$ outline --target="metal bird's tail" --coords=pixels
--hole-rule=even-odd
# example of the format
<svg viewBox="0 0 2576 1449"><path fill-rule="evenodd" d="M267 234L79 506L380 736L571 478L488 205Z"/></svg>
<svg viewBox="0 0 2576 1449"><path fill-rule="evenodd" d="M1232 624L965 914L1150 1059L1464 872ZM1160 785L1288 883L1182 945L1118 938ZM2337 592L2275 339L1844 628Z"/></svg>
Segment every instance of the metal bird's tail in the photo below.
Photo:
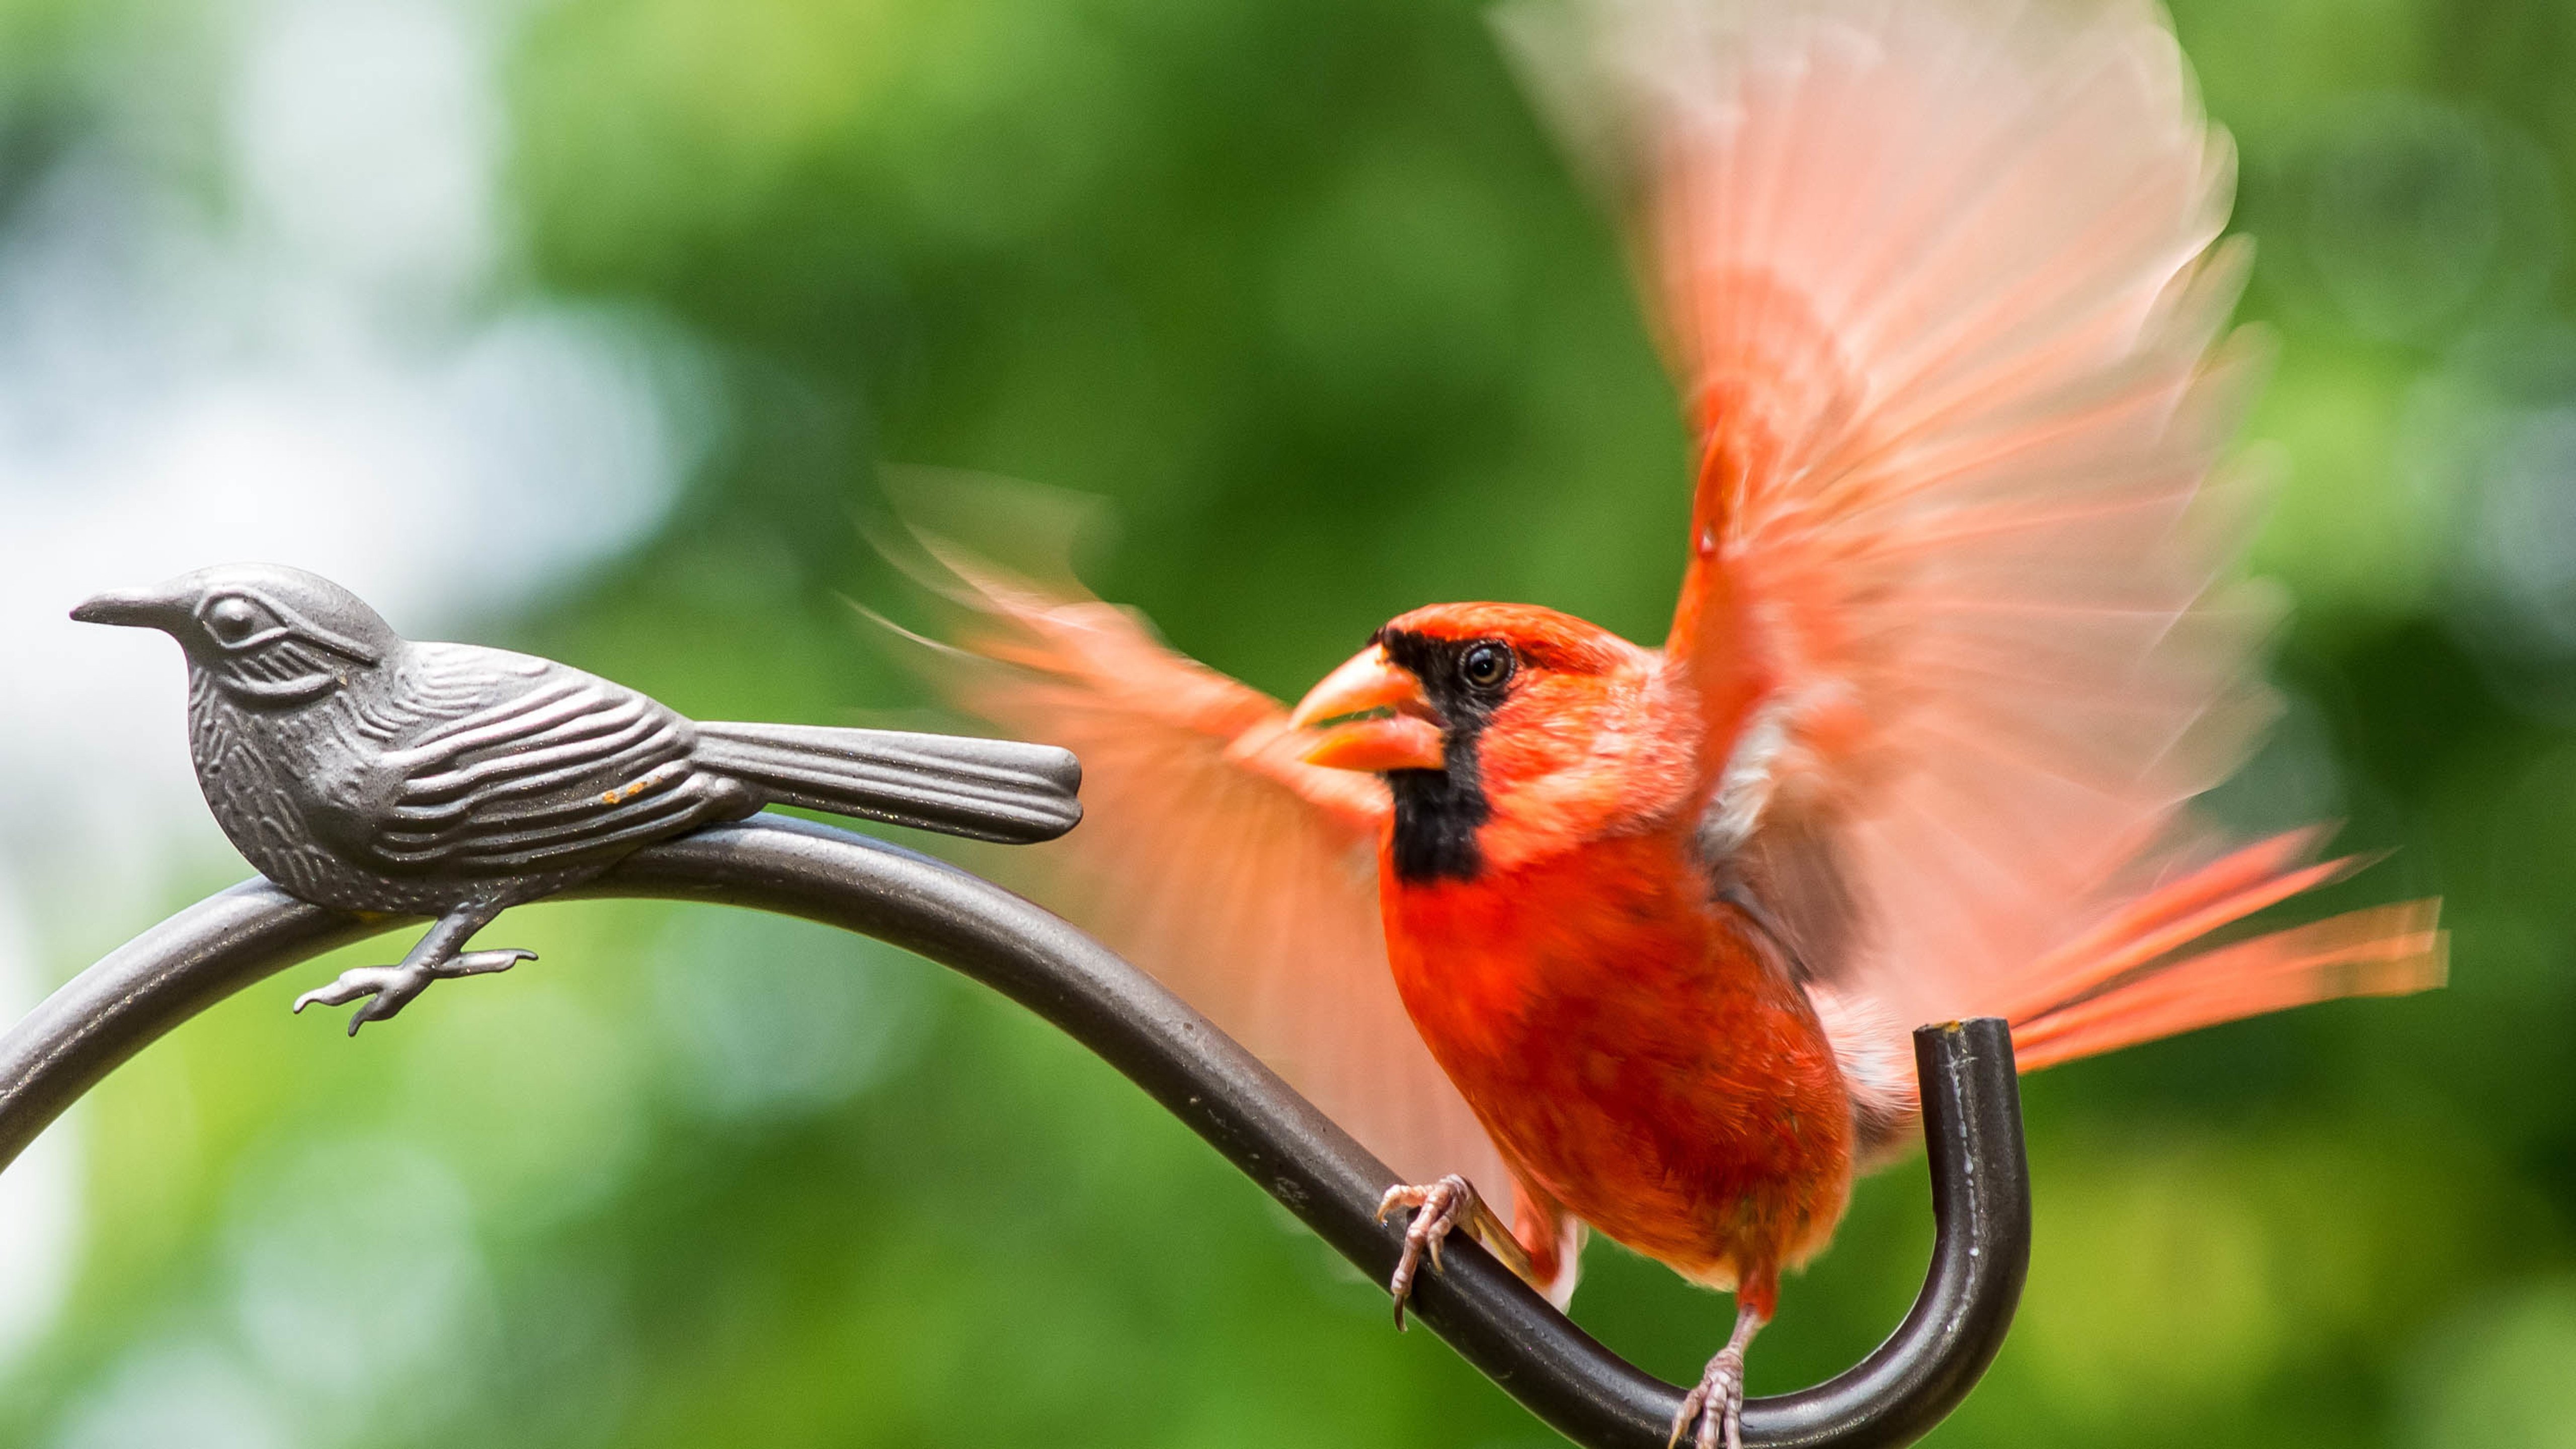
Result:
<svg viewBox="0 0 2576 1449"><path fill-rule="evenodd" d="M748 723L699 723L697 759L704 768L737 779L771 802L989 841L1030 844L1061 836L1081 820L1079 763L1073 753L1056 747L984 738L867 729Z"/></svg>

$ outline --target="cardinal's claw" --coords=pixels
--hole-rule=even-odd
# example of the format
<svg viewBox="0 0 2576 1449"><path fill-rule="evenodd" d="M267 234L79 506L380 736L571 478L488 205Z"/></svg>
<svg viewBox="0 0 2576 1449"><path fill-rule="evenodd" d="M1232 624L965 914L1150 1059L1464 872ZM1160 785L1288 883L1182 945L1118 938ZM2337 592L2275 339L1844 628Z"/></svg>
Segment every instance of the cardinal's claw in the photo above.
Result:
<svg viewBox="0 0 2576 1449"><path fill-rule="evenodd" d="M1665 1449L1672 1449L1695 1424L1694 1449L1741 1449L1745 1393L1745 1354L1750 1341L1766 1320L1763 1315L1739 1301L1736 1323L1726 1346L1710 1360L1698 1384L1686 1394L1674 1421ZM1776 1276L1765 1280L1776 1283Z"/></svg>
<svg viewBox="0 0 2576 1449"><path fill-rule="evenodd" d="M1697 1427L1692 1441L1697 1449L1742 1449L1742 1424L1744 1397L1744 1356L1741 1349L1732 1345L1712 1358L1699 1382L1685 1396L1668 1435L1666 1449L1674 1449L1685 1432Z"/></svg>
<svg viewBox="0 0 2576 1449"><path fill-rule="evenodd" d="M352 1038L367 1021L390 1019L436 980L505 971L521 960L536 960L535 953L514 947L461 953L442 962L354 968L343 973L330 985L299 995L291 1010L298 1015L309 1005L340 1005L365 997L373 998L351 1016L347 1030Z"/></svg>
<svg viewBox="0 0 2576 1449"><path fill-rule="evenodd" d="M1418 1209L1407 1228L1399 1260L1390 1282L1396 1327L1401 1331L1406 1327L1405 1310L1422 1257L1427 1253L1435 1270L1441 1268L1441 1246L1450 1230L1479 1211L1481 1205L1472 1185L1462 1175L1450 1174L1429 1185L1400 1185L1385 1192L1376 1216L1381 1223L1400 1206Z"/></svg>

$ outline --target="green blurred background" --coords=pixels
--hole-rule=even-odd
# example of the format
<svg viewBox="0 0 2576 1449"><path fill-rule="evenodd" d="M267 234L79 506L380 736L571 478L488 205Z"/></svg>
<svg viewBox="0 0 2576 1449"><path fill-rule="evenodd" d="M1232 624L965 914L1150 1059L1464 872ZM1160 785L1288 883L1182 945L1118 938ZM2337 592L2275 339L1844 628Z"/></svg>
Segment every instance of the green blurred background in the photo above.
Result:
<svg viewBox="0 0 2576 1449"><path fill-rule="evenodd" d="M337 51L270 43L320 12L251 0L13 0L0 8L0 208L32 205L69 166L110 165L211 227L254 206L236 101L271 66L354 64L356 106L415 33L448 38L469 104L429 117L480 136L483 249L422 308L415 287L349 325L400 357L516 308L590 320L650 396L670 483L602 545L446 605L445 629L564 657L704 717L843 720L920 708L920 693L845 601L906 610L905 590L863 541L887 461L996 472L1110 499L1086 574L1216 667L1292 696L1389 614L1438 597L1531 598L1654 638L1678 579L1683 437L1609 233L1561 167L1468 0L346 0L387 23ZM246 993L125 1067L76 1116L71 1273L21 1338L0 1392L0 1442L82 1449L166 1446L1544 1445L1555 1438L1426 1334L1394 1335L1383 1298L1113 1073L1001 1002L902 954L795 924L681 907L585 905L522 910L501 934L543 962L430 1000L354 1043L285 1003L352 960L313 965ZM2576 1445L2576 301L2562 260L2576 161L2576 9L2560 0L2186 0L2176 27L2244 161L2238 224L2261 244L2245 315L2277 333L2280 363L2250 437L2287 461L2281 503L2254 561L2299 601L2276 664L2291 710L2221 809L2250 824L2342 817L2348 846L2395 852L2341 899L2447 896L2455 984L2422 1000L2334 1004L2057 1070L2026 1084L2039 1237L2019 1330L1939 1444ZM1752 1362L1757 1393L1810 1383L1856 1359L1901 1316L1929 1243L1920 1164L1866 1184L1835 1250L1787 1290ZM1598 1242L1575 1317L1644 1366L1686 1376L1723 1337L1728 1305ZM31 886L31 936L50 980L241 869L199 827L113 905ZM177 670L155 653L137 729L177 747ZM306 562L418 547L392 528ZM434 175L366 178L398 201Z"/></svg>

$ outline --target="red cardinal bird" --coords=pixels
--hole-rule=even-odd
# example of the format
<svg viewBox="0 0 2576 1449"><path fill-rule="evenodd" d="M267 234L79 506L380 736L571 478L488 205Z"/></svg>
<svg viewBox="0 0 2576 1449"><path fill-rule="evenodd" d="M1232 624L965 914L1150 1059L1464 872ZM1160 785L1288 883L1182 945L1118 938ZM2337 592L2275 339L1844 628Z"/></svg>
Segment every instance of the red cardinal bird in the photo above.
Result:
<svg viewBox="0 0 2576 1449"><path fill-rule="evenodd" d="M1409 1178L1386 1202L1416 1208L1394 1284L1398 1317L1421 1255L1465 1223L1563 1304L1587 1225L1737 1298L1736 1327L1674 1424L1703 1447L1739 1441L1744 1348L1774 1311L1779 1277L1827 1243L1858 1172L1904 1146L1917 1120L1907 1028L1971 1014L2007 1016L2025 1069L2305 1002L2436 985L2445 967L2433 901L2389 906L2214 946L2212 934L2352 867L2309 863L2316 831L2227 848L2185 805L2240 763L2269 703L2251 664L2269 615L2221 584L2257 517L2244 482L2212 471L2254 385L2245 348L2218 344L2247 264L2244 248L2217 244L2232 190L2231 149L2203 120L2174 42L2145 6L1603 0L1517 27L1554 100L1627 209L1698 445L1687 574L1670 637L1652 650L1545 607L1438 605L1398 617L1293 711L1164 650L1134 616L1062 588L1038 588L933 544L978 612L957 677L965 704L1010 729L1081 753L1091 807L1053 896L1207 1011ZM1509 1186L1508 1229L1476 1196Z"/></svg>

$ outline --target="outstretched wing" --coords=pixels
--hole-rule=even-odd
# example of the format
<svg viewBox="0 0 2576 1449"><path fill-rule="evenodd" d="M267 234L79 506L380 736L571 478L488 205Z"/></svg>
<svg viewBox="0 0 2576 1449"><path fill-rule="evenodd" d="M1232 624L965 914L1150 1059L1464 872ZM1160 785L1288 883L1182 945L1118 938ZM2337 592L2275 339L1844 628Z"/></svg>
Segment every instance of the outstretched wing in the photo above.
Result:
<svg viewBox="0 0 2576 1449"><path fill-rule="evenodd" d="M2181 806L2234 769L2272 706L2250 665L2273 612L2225 583L2257 517L2246 479L2212 473L2256 382L2248 348L2219 343L2248 263L2243 247L2218 244L2234 181L2229 141L2204 120L2175 40L2142 2L1593 0L1520 27L1576 142L1600 161L1630 218L1700 447L1688 575L1668 648L1686 667L1708 729L1706 843L1759 889L1814 972L1862 988L1903 1025L1976 1010L2186 863L2215 856Z"/></svg>
<svg viewBox="0 0 2576 1449"><path fill-rule="evenodd" d="M972 610L960 651L944 653L946 683L959 703L1012 735L1067 747L1083 761L1085 823L1063 841L1026 852L1041 861L1040 896L1164 982L1266 1062L1409 1182L1461 1171L1501 1202L1507 1179L1490 1141L1425 1048L1395 992L1383 944L1375 866L1375 840L1389 800L1376 779L1303 765L1278 702L1168 650L1135 614L1086 597L1054 596L944 548L933 550L958 581L949 594Z"/></svg>
<svg viewBox="0 0 2576 1449"><path fill-rule="evenodd" d="M449 717L414 723L401 747L384 751L372 760L363 858L390 873L502 874L535 871L604 859L721 813L738 813L748 797L721 798L722 787L692 768L690 722L636 691L549 661L458 644L414 647L412 699Z"/></svg>

